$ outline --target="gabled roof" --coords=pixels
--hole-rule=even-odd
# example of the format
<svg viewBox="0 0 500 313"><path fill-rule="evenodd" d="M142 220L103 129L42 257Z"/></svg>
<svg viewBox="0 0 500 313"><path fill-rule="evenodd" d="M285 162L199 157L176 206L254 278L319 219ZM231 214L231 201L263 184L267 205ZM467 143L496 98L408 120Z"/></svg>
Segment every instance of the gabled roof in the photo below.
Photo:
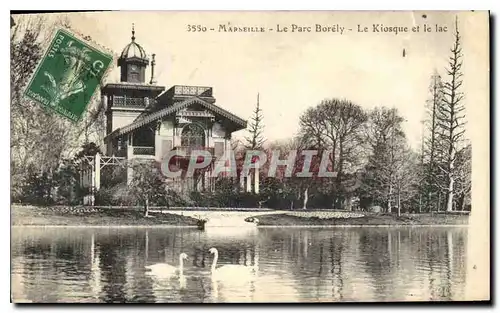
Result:
<svg viewBox="0 0 500 313"><path fill-rule="evenodd" d="M199 104L207 109L228 119L237 125L242 129L247 127L247 121L242 119L226 110L216 105L203 100L197 97L192 97L192 98L176 103L173 105L140 117L130 124L121 128L116 130L109 135L113 137L121 135L126 134L138 128L148 124L165 116L167 116L189 106L193 104Z"/></svg>

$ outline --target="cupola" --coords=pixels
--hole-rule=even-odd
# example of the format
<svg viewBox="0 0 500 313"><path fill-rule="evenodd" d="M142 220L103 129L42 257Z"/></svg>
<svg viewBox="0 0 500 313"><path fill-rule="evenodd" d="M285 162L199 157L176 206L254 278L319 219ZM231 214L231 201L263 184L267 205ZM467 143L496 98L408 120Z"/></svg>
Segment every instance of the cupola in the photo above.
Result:
<svg viewBox="0 0 500 313"><path fill-rule="evenodd" d="M135 28L132 24L132 33L131 42L125 46L118 60L118 65L121 69L121 82L141 83L145 83L145 70L149 62L147 55L145 51L136 41L135 32Z"/></svg>

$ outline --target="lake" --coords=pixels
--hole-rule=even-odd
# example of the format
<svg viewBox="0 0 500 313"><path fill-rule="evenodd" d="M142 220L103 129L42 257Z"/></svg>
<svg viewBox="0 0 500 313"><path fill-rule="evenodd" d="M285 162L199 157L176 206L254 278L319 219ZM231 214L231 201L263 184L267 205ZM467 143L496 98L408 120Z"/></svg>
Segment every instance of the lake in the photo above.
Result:
<svg viewBox="0 0 500 313"><path fill-rule="evenodd" d="M403 227L391 228L369 227L331 228L209 228L205 231L188 228L47 228L13 227L12 232L11 249L12 295L15 302L246 302L304 302L457 300L463 299L466 285L467 227ZM255 274L250 277L237 274L219 276L213 280L210 269L214 257L208 250L213 247L218 249L218 265L239 264L255 268ZM145 266L164 262L178 267L180 253L187 253L182 277L165 277L146 270Z"/></svg>

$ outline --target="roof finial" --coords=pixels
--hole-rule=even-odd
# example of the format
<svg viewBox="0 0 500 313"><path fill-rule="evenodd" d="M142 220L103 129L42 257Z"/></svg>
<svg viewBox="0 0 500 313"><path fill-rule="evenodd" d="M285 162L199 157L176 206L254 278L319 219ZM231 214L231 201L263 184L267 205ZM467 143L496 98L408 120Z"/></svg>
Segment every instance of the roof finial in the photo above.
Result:
<svg viewBox="0 0 500 313"><path fill-rule="evenodd" d="M155 60L155 55L157 55L153 53L152 55L151 66L151 77L150 84L155 84L156 82L154 76L154 68L156 63Z"/></svg>
<svg viewBox="0 0 500 313"><path fill-rule="evenodd" d="M135 41L135 25L136 24L132 23L132 38L131 36L132 41Z"/></svg>

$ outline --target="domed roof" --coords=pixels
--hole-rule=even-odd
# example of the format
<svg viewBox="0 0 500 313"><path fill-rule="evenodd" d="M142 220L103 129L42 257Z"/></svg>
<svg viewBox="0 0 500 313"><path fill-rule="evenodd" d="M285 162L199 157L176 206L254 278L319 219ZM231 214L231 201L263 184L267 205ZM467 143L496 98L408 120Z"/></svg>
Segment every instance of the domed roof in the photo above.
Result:
<svg viewBox="0 0 500 313"><path fill-rule="evenodd" d="M145 50L136 42L135 41L135 32L134 27L133 25L132 32L132 42L125 46L121 54L120 58L124 59L136 57L142 59L147 60L147 56Z"/></svg>
<svg viewBox="0 0 500 313"><path fill-rule="evenodd" d="M127 45L123 50L121 54L121 58L130 58L135 57L143 59L147 59L147 56L145 50L138 44L134 41L133 41Z"/></svg>

